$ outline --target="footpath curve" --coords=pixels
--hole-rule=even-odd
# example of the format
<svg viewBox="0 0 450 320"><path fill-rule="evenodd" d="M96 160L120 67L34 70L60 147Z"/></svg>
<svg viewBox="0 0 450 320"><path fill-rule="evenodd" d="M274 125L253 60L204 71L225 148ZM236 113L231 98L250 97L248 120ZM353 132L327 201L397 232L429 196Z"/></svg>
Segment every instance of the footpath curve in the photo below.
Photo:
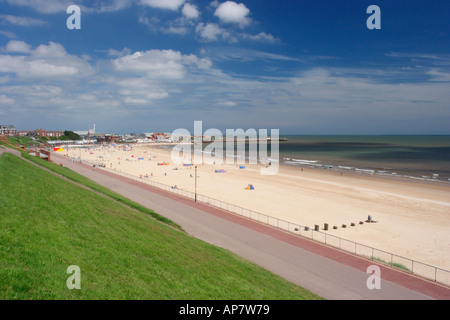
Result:
<svg viewBox="0 0 450 320"><path fill-rule="evenodd" d="M327 299L334 300L426 300L431 299L446 300L450 299L450 289L446 287L385 266L323 245L244 218L214 207L208 206L139 182L83 164L75 163L52 152L53 159L74 171L150 209L180 225L189 235L226 249ZM367 281L371 274L367 273L367 268L372 265L377 265L381 272L381 288L370 290L367 286ZM7 150L20 156L18 152Z"/></svg>
<svg viewBox="0 0 450 320"><path fill-rule="evenodd" d="M74 171L138 203L147 207L179 224L190 235L231 251L327 299L352 300L372 299L389 300L420 300L431 299L450 300L450 289L436 283L388 267L312 241L230 213L215 207L200 203L137 181L80 163L74 163L62 156L52 153L53 159ZM367 273L367 268L372 265L377 265L381 272L381 289L368 289L367 281L371 274Z"/></svg>

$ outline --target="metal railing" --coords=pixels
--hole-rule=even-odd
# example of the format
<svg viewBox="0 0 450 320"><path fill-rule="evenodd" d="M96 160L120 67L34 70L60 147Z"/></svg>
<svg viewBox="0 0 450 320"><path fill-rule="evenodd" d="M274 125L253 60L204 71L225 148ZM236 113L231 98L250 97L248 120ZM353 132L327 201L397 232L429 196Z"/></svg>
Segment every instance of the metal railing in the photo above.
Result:
<svg viewBox="0 0 450 320"><path fill-rule="evenodd" d="M229 203L203 195L164 184L151 180L151 177L139 177L123 172L114 170L104 167L99 168L161 189L194 200L201 203L210 205L241 216L296 235L301 236L326 245L364 258L382 263L423 278L448 286L450 286L450 271L408 258L349 240L310 227L287 221L248 209ZM89 163L93 165L95 163L83 160L84 163Z"/></svg>

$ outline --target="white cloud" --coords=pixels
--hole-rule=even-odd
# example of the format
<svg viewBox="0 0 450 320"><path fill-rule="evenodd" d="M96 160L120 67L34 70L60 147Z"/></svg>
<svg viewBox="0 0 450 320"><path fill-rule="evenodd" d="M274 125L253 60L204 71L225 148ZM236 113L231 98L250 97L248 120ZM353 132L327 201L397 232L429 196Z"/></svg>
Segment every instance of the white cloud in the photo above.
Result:
<svg viewBox="0 0 450 320"><path fill-rule="evenodd" d="M123 97L123 101L127 104L151 104L153 100L162 99L169 97L167 90L162 87L159 83L154 81L150 79L146 79L141 77L135 77L131 78L126 78L121 80L115 81L118 87L118 93Z"/></svg>
<svg viewBox="0 0 450 320"><path fill-rule="evenodd" d="M46 24L46 21L40 19L36 19L28 17L16 16L10 15L6 15L2 14L1 16L0 14L0 19L11 24L21 26L38 26Z"/></svg>
<svg viewBox="0 0 450 320"><path fill-rule="evenodd" d="M429 71L426 73L432 77L431 81L444 82L450 82L450 73L441 71L437 69L433 69Z"/></svg>
<svg viewBox="0 0 450 320"><path fill-rule="evenodd" d="M189 68L208 69L212 64L210 60L206 58L199 58L194 55L182 55L179 51L169 50L148 50L150 51L138 52L118 58L112 61L112 63L116 70L129 73L129 74L144 75L149 79L160 79L165 80L169 79L174 80L184 78Z"/></svg>
<svg viewBox="0 0 450 320"><path fill-rule="evenodd" d="M91 73L92 67L83 59L68 54L62 45L51 42L47 45L39 45L36 49L32 49L29 45L22 41L11 40L6 46L4 50L9 52L22 53L27 55L0 55L0 72L15 73L17 77L21 78L46 79L63 79L67 77L79 77L86 76Z"/></svg>
<svg viewBox="0 0 450 320"><path fill-rule="evenodd" d="M189 30L185 27L179 27L171 26L169 27L160 29L165 33L168 33L180 35L185 35L188 31Z"/></svg>
<svg viewBox="0 0 450 320"><path fill-rule="evenodd" d="M42 98L46 100L52 97L58 96L62 94L62 89L58 87L52 85L33 84L29 85L23 85L9 86L1 87L2 92L12 95L18 95L29 98L33 99L38 98Z"/></svg>
<svg viewBox="0 0 450 320"><path fill-rule="evenodd" d="M186 18L191 19L196 19L200 16L200 12L198 11L197 6L193 5L189 3L185 3L182 9L182 13Z"/></svg>
<svg viewBox="0 0 450 320"><path fill-rule="evenodd" d="M108 50L108 55L111 56L116 56L120 57L121 56L128 55L132 52L131 51L130 49L125 47L125 48L120 51L119 50L111 49Z"/></svg>
<svg viewBox="0 0 450 320"><path fill-rule="evenodd" d="M209 41L223 40L230 39L231 35L227 31L216 24L212 23L205 24L203 23L199 23L196 27L195 31L198 35L199 34L202 40Z"/></svg>
<svg viewBox="0 0 450 320"><path fill-rule="evenodd" d="M64 57L68 55L64 47L60 44L52 42L48 42L50 43L47 45L42 44L40 45L32 52L34 56L39 57L47 58L51 58Z"/></svg>
<svg viewBox="0 0 450 320"><path fill-rule="evenodd" d="M31 51L31 46L26 43L23 41L22 41L13 40L8 42L4 50L8 52L25 53L30 53Z"/></svg>
<svg viewBox="0 0 450 320"><path fill-rule="evenodd" d="M15 103L15 100L6 96L7 95L0 95L0 105L11 105Z"/></svg>
<svg viewBox="0 0 450 320"><path fill-rule="evenodd" d="M98 4L96 9L95 10L95 11L100 12L113 12L121 10L128 7L132 4L134 0L112 0L112 2L110 3L106 3L102 2Z"/></svg>
<svg viewBox="0 0 450 320"><path fill-rule="evenodd" d="M151 51L139 52L116 59L113 62L114 67L119 71L130 72L134 74L145 74L148 78L167 79L179 79L184 77L186 71L181 61L181 53L171 50L149 50Z"/></svg>
<svg viewBox="0 0 450 320"><path fill-rule="evenodd" d="M239 25L242 27L248 25L250 22L249 16L250 10L243 4L238 4L232 1L226 1L218 6L214 14L216 16L220 19L221 22L228 23L234 23Z"/></svg>
<svg viewBox="0 0 450 320"><path fill-rule="evenodd" d="M234 107L238 105L235 102L231 101L222 101L218 103L221 106L230 107Z"/></svg>
<svg viewBox="0 0 450 320"><path fill-rule="evenodd" d="M243 33L242 38L256 41L260 42L271 43L279 43L280 41L279 39L270 34L268 34L264 32L260 32L260 33L256 35L244 34Z"/></svg>
<svg viewBox="0 0 450 320"><path fill-rule="evenodd" d="M2 35L3 35L8 38L12 39L16 38L16 36L13 32L1 30L0 33Z"/></svg>
<svg viewBox="0 0 450 320"><path fill-rule="evenodd" d="M141 5L146 5L152 7L162 9L166 9L175 11L186 1L184 0L140 0Z"/></svg>
<svg viewBox="0 0 450 320"><path fill-rule="evenodd" d="M70 0L6 0L9 4L14 5L28 6L41 13L65 13L68 6L72 4L77 4Z"/></svg>

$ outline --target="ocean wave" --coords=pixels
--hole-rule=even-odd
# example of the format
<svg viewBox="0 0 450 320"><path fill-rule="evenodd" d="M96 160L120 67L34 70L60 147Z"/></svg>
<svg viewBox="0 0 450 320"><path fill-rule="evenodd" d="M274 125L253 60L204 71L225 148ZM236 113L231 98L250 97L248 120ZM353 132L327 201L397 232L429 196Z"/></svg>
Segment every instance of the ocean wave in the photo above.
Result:
<svg viewBox="0 0 450 320"><path fill-rule="evenodd" d="M369 169L363 169L355 168L355 171L367 173L375 173L375 170Z"/></svg>
<svg viewBox="0 0 450 320"><path fill-rule="evenodd" d="M296 162L311 163L316 163L319 161L317 160L312 160L296 159L291 159L291 160Z"/></svg>

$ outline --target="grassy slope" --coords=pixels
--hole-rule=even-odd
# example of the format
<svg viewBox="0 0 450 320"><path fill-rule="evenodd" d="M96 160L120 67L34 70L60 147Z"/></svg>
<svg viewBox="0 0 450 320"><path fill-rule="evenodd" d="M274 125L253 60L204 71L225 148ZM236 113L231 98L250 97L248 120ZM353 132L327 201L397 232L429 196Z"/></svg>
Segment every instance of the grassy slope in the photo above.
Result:
<svg viewBox="0 0 450 320"><path fill-rule="evenodd" d="M181 226L178 225L172 221L139 204L134 202L123 196L109 189L104 187L89 179L73 171L68 168L60 166L56 164L28 154L28 153L22 151L21 153L23 157L37 164L63 176L73 181L84 185L90 188L95 191L105 195L111 198L135 209L143 213L148 214L158 220L181 230Z"/></svg>
<svg viewBox="0 0 450 320"><path fill-rule="evenodd" d="M208 244L158 222L145 215L137 213L101 196L71 184L10 154L4 154L0 158L0 299L318 299L315 295L225 250ZM69 265L78 265L81 270L81 290L69 290L65 283L70 275L65 272Z"/></svg>

